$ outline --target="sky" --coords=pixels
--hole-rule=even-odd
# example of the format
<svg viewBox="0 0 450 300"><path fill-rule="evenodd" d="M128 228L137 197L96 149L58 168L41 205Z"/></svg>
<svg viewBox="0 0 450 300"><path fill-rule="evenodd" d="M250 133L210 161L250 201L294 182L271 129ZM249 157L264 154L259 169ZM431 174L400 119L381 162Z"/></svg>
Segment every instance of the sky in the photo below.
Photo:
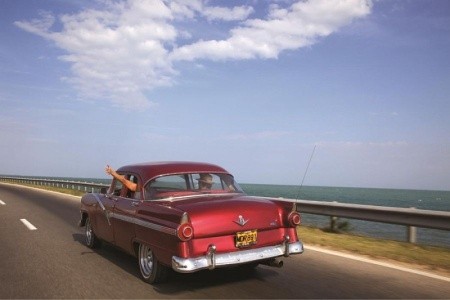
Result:
<svg viewBox="0 0 450 300"><path fill-rule="evenodd" d="M128 164L151 161L198 161L218 164L231 172L239 183L279 184L298 185L326 186L450 190L450 2L445 0L335 0L258 0L236 1L214 0L141 0L116 1L102 0L0 0L0 174L8 175L107 178L104 169L108 163L115 168Z"/></svg>

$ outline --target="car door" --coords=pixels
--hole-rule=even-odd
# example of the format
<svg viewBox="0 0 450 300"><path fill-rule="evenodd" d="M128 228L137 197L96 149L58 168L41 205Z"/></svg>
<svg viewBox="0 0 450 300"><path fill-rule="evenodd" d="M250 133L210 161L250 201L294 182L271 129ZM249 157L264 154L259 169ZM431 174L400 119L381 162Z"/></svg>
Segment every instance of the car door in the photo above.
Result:
<svg viewBox="0 0 450 300"><path fill-rule="evenodd" d="M94 194L94 197L96 197L97 202L95 206L95 224L94 231L99 238L108 242L113 243L114 241L114 235L112 217L115 204L118 198L122 194L123 186L121 182L115 179L112 182L107 194Z"/></svg>
<svg viewBox="0 0 450 300"><path fill-rule="evenodd" d="M124 187L121 194L115 203L113 215L114 243L119 247L131 254L135 251L132 244L135 237L135 216L137 207L139 206L142 200L140 199L141 191L141 186L138 176L134 174L124 174L127 179L137 183L137 191L131 191Z"/></svg>

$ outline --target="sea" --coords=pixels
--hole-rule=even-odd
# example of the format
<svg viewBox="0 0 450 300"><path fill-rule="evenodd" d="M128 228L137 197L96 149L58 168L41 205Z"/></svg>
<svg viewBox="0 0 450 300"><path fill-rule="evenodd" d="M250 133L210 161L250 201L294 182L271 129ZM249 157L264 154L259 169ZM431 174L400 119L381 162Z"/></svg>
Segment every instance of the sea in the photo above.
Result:
<svg viewBox="0 0 450 300"><path fill-rule="evenodd" d="M304 186L300 188L298 186L278 185L246 184L240 184L243 189L250 195L272 197L281 197L291 199L296 199L343 203L405 208L412 208L428 210L445 211L450 212L450 191L413 190L405 189L354 188L344 187L334 187ZM402 241L407 241L407 227L402 225L398 225L351 219L339 218L337 222L347 223L347 231L353 234L393 240ZM450 248L450 231L422 228L417 228L417 244L442 246ZM302 225L324 228L329 227L331 217L325 216L302 214Z"/></svg>
<svg viewBox="0 0 450 300"><path fill-rule="evenodd" d="M258 184L239 184L248 195L281 198L358 204L405 208L412 208L450 212L450 191L417 190L401 189L360 188L342 187L304 186L280 185ZM342 224L346 223L346 231L353 234L400 241L407 241L407 230L406 226L351 219L339 218L337 222ZM450 231L422 228L417 228L417 244L441 246L450 248ZM303 213L302 218L302 225L325 228L330 224L330 217ZM46 179L51 179L110 184L111 179L82 178L50 178Z"/></svg>

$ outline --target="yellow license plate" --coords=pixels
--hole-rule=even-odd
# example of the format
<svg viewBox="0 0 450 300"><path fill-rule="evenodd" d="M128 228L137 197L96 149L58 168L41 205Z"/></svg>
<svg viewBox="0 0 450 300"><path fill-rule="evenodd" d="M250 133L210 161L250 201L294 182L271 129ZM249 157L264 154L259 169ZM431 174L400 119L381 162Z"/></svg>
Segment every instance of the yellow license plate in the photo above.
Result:
<svg viewBox="0 0 450 300"><path fill-rule="evenodd" d="M257 230L249 230L251 231L238 232L236 233L235 240L235 244L237 248L246 247L251 245L256 244L257 240Z"/></svg>

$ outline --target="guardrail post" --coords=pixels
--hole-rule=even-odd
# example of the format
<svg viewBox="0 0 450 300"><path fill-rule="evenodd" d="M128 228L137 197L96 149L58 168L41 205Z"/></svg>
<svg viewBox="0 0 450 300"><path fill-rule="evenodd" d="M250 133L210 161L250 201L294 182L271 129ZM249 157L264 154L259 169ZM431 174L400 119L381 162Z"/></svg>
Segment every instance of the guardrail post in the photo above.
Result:
<svg viewBox="0 0 450 300"><path fill-rule="evenodd" d="M330 216L330 230L331 232L335 232L336 228L336 224L338 219L336 216Z"/></svg>
<svg viewBox="0 0 450 300"><path fill-rule="evenodd" d="M407 235L408 233L408 242L410 243L414 243L414 245L417 241L417 228L414 226L408 226Z"/></svg>
<svg viewBox="0 0 450 300"><path fill-rule="evenodd" d="M335 232L336 228L336 224L337 224L338 217L334 216L330 216L330 232ZM333 201L333 203L337 203L337 201Z"/></svg>
<svg viewBox="0 0 450 300"><path fill-rule="evenodd" d="M417 228L414 226L408 226L407 229L407 234L408 242L410 243L414 243L414 245L417 241ZM411 207L411 209L415 209L415 207Z"/></svg>

